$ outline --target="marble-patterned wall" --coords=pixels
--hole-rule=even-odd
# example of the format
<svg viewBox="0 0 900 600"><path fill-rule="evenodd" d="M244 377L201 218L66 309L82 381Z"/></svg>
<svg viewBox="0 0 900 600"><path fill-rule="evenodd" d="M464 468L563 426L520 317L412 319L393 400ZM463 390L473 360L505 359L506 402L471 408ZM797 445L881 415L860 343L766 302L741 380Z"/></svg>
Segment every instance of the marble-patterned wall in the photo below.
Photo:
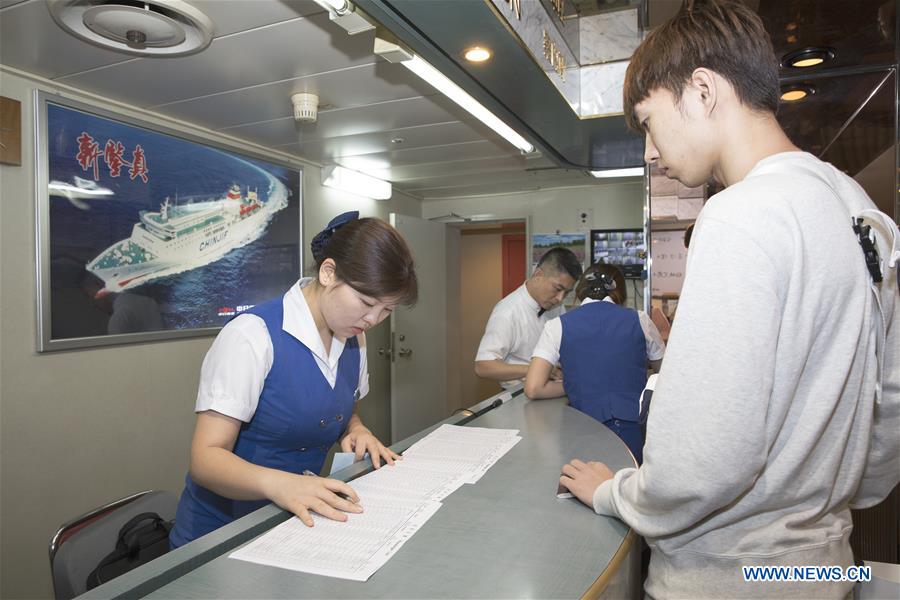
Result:
<svg viewBox="0 0 900 600"><path fill-rule="evenodd" d="M565 99L574 112L581 118L620 114L622 110L622 89L628 61L643 36L638 23L638 12L636 8L581 17L563 22L547 10L539 0L521 0L518 15L509 0L492 0L498 12L508 23L529 51L536 62ZM545 36L551 40L566 62L565 74L561 76L544 56ZM578 36L564 36L561 29L578 28ZM570 48L570 39L577 39L580 47Z"/></svg>
<svg viewBox="0 0 900 600"><path fill-rule="evenodd" d="M638 9L625 10L582 17L578 19L579 25L580 63L582 67L595 64L621 60L630 58L634 51L640 43L642 36L638 23Z"/></svg>
<svg viewBox="0 0 900 600"><path fill-rule="evenodd" d="M493 0L496 9L505 19L531 53L533 58L553 84L560 92L575 113L579 114L580 91L579 58L569 47L564 38L557 29L557 25L538 0L524 0L519 4L520 12L518 16L507 0ZM558 74L544 56L544 32L553 42L558 51L562 53L567 66L564 75Z"/></svg>
<svg viewBox="0 0 900 600"><path fill-rule="evenodd" d="M601 115L609 115L623 113L623 86L625 74L629 61L622 61L581 67L580 72L581 83L580 87L581 95L579 116L583 118Z"/></svg>

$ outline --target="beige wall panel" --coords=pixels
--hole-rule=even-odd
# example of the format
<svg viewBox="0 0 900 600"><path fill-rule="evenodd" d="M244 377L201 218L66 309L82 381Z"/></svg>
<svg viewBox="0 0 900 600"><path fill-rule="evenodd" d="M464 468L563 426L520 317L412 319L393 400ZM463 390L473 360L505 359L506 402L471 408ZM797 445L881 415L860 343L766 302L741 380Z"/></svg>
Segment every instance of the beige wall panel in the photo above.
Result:
<svg viewBox="0 0 900 600"><path fill-rule="evenodd" d="M0 418L0 583L0 598L52 598L47 547L59 524L108 501L147 488L182 490L194 420L193 410L200 364L213 339L209 337L42 354L36 354L35 229L33 134L23 135L23 166L0 166ZM341 194L320 186L320 169L308 165L304 169L304 239L306 244L333 216L348 209L385 219L391 210L421 217L420 201L396 191L392 200L381 202ZM389 368L372 349L369 353L371 390L360 406L363 419L378 434L385 435L389 426ZM33 90L55 91L49 86L6 73L0 73L3 95L22 101L23 132L33 132ZM369 349L387 344L388 326L384 323L369 333ZM145 111L131 115L154 121ZM311 264L307 249L303 264Z"/></svg>

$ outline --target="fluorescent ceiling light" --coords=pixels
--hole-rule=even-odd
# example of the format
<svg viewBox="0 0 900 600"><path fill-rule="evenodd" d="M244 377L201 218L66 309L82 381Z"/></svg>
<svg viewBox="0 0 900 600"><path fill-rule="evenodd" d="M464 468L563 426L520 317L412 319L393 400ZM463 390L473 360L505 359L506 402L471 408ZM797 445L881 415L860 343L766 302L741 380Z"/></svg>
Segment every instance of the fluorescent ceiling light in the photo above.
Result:
<svg viewBox="0 0 900 600"><path fill-rule="evenodd" d="M391 183L368 175L339 166L331 166L322 168L322 185L357 195L379 200L385 200L390 198L392 194L392 188Z"/></svg>
<svg viewBox="0 0 900 600"><path fill-rule="evenodd" d="M330 12L338 15L342 15L350 11L350 4L348 0L313 0L318 4Z"/></svg>
<svg viewBox="0 0 900 600"><path fill-rule="evenodd" d="M416 54L410 59L402 61L402 64L466 110L524 153L534 152L534 146L456 84Z"/></svg>
<svg viewBox="0 0 900 600"><path fill-rule="evenodd" d="M347 0L313 0L318 4L324 8L329 14L330 20L344 29L351 35L374 29L374 26Z"/></svg>
<svg viewBox="0 0 900 600"><path fill-rule="evenodd" d="M644 175L644 167L635 167L633 168L610 169L604 170L590 171L591 175L597 178L614 178L619 177L642 176Z"/></svg>

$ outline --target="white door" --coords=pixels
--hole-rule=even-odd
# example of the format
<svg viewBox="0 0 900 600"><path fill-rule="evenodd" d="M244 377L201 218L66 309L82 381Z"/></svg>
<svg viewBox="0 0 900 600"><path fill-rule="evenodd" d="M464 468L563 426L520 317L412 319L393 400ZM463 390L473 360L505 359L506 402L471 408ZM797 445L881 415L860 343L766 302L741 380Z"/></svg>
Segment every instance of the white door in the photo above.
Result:
<svg viewBox="0 0 900 600"><path fill-rule="evenodd" d="M417 304L412 309L399 307L391 315L391 435L394 442L401 440L447 417L447 302L446 225L391 212L390 222L403 236L411 249L415 262L419 294Z"/></svg>

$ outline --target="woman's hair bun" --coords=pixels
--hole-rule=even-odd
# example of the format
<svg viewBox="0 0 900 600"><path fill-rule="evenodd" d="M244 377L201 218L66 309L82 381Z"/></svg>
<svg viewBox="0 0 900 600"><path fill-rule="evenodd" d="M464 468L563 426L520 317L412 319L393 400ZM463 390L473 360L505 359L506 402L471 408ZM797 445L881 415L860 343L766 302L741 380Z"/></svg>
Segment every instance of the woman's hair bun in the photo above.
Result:
<svg viewBox="0 0 900 600"><path fill-rule="evenodd" d="M332 219L325 228L314 237L311 243L311 250L313 258L317 263L320 262L325 250L335 231L344 225L359 218L359 211L350 211L341 214Z"/></svg>

